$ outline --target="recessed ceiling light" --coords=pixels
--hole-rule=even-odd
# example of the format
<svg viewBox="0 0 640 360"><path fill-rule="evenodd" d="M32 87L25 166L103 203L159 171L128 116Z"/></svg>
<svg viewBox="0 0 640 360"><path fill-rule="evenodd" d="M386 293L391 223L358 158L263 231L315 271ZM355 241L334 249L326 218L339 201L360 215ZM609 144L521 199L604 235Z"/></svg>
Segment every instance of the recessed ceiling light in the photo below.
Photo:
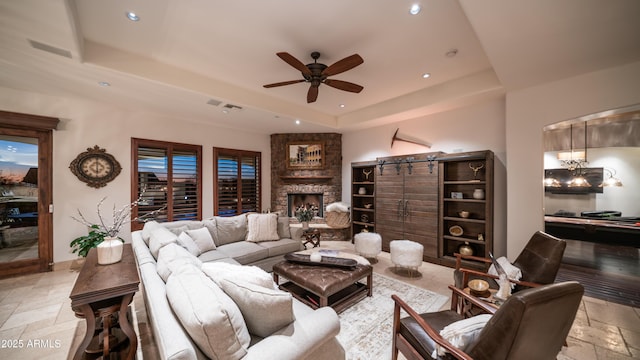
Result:
<svg viewBox="0 0 640 360"><path fill-rule="evenodd" d="M129 20L136 22L140 20L139 16L133 12L127 12L126 15Z"/></svg>
<svg viewBox="0 0 640 360"><path fill-rule="evenodd" d="M98 82L98 85L102 87L109 87L110 85L110 83L105 81L102 81Z"/></svg>
<svg viewBox="0 0 640 360"><path fill-rule="evenodd" d="M296 125L300 125L301 121L300 123L300 120L296 119L295 122Z"/></svg>
<svg viewBox="0 0 640 360"><path fill-rule="evenodd" d="M410 9L409 12L409 13L413 15L417 15L421 10L421 6L418 4L413 4Z"/></svg>
<svg viewBox="0 0 640 360"><path fill-rule="evenodd" d="M345 104L340 104L339 107L341 108L345 108Z"/></svg>
<svg viewBox="0 0 640 360"><path fill-rule="evenodd" d="M229 110L228 109L224 109L221 111L225 114L228 114L229 112Z"/></svg>
<svg viewBox="0 0 640 360"><path fill-rule="evenodd" d="M425 78L425 79L430 77L430 73L425 73L421 76L424 78Z"/></svg>

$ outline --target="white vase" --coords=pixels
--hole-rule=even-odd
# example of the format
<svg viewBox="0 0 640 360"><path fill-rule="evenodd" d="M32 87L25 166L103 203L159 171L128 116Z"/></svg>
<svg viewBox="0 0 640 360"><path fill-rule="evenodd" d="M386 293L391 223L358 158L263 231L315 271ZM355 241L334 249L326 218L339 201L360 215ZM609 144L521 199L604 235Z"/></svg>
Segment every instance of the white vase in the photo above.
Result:
<svg viewBox="0 0 640 360"><path fill-rule="evenodd" d="M302 224L302 229L306 230L309 229L309 222L303 221Z"/></svg>
<svg viewBox="0 0 640 360"><path fill-rule="evenodd" d="M365 187L360 187L358 190L358 194L363 195L364 195L368 192L367 191Z"/></svg>
<svg viewBox="0 0 640 360"><path fill-rule="evenodd" d="M479 188L477 189L475 189L473 193L473 197L474 199L478 199L480 200L485 198L485 193L483 189Z"/></svg>
<svg viewBox="0 0 640 360"><path fill-rule="evenodd" d="M122 258L123 248L123 242L119 238L115 237L105 237L104 241L97 246L98 264L102 265L106 265L115 263L119 262Z"/></svg>

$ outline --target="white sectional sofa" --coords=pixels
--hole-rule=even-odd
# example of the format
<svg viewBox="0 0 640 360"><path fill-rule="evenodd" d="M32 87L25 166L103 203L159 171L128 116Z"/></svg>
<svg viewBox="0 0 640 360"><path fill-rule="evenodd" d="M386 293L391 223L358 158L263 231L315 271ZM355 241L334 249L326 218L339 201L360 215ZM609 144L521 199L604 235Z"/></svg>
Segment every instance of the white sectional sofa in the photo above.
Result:
<svg viewBox="0 0 640 360"><path fill-rule="evenodd" d="M161 359L312 359L345 359L344 349L336 338L340 328L339 320L334 310L328 307L313 310L277 288L267 271L271 271L271 266L283 259L284 254L303 249L298 235L291 236L288 218L277 218L277 235L273 228L273 219L265 216L242 215L229 218L216 217L200 221L183 221L168 223L147 223L143 230L132 232L132 243L139 269L147 313Z"/></svg>

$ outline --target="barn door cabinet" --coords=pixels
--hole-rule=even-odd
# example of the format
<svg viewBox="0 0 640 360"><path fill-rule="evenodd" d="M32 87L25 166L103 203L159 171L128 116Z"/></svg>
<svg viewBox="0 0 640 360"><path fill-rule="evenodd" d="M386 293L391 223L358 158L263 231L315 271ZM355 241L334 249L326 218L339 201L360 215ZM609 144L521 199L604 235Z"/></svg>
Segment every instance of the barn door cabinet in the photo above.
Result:
<svg viewBox="0 0 640 360"><path fill-rule="evenodd" d="M434 159L442 153L425 153L394 157L378 158L378 170L376 176L376 195L375 199L376 217L376 231L382 236L382 247L384 251L390 251L390 241L400 239L405 239L417 242L424 246L423 258L427 261L438 261L438 255L438 167Z"/></svg>
<svg viewBox="0 0 640 360"><path fill-rule="evenodd" d="M455 261L454 253L459 252L463 249L473 251L473 255L488 258L493 246L494 153L488 150L482 151L451 154L444 155L438 159L439 170L438 174L440 191L439 196L439 217L438 244L441 264L454 267ZM480 268L484 265L476 262L465 262L465 266L476 267Z"/></svg>

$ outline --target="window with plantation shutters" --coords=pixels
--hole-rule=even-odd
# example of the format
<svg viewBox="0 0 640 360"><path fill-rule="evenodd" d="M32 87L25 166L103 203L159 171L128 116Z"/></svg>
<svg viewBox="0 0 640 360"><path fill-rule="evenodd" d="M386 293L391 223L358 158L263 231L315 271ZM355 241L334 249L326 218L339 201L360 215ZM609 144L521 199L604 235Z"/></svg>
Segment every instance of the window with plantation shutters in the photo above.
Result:
<svg viewBox="0 0 640 360"><path fill-rule="evenodd" d="M214 148L214 188L215 192L214 197L214 214L220 216L232 216L250 212L261 212L261 207L260 199L261 197L261 180L260 176L261 168L261 154L257 152L218 148Z"/></svg>
<svg viewBox="0 0 640 360"><path fill-rule="evenodd" d="M132 139L132 147L133 151L132 162L134 166L132 184L132 202L141 196L138 206L133 208L132 218L152 219L160 222L184 220L200 220L202 215L202 204L201 146L140 139ZM143 223L135 220L132 224L132 230L142 229Z"/></svg>

